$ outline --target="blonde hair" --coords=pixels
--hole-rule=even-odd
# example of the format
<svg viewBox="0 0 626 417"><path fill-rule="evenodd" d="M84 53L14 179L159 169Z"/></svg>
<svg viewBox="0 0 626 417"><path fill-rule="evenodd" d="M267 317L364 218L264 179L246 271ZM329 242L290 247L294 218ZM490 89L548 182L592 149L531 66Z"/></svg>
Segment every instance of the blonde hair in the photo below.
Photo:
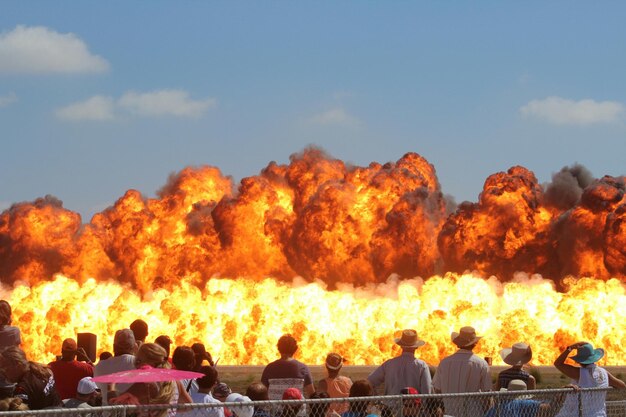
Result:
<svg viewBox="0 0 626 417"><path fill-rule="evenodd" d="M5 411L22 411L29 410L28 405L24 404L21 398L15 397L11 397L9 398L5 398L0 401L0 411L4 412Z"/></svg>
<svg viewBox="0 0 626 417"><path fill-rule="evenodd" d="M13 367L19 370L19 374L23 374L30 371L36 378L44 380L50 378L52 375L51 369L42 364L34 362L28 360L23 350L16 346L11 346L1 351L1 359L3 367Z"/></svg>
<svg viewBox="0 0 626 417"><path fill-rule="evenodd" d="M171 367L167 359L167 353L163 347L155 343L143 343L138 349L135 360L135 366L139 367L143 365L148 365L157 368L169 368ZM175 381L168 381L157 384L159 388L158 395L149 398L150 404L169 404L174 393L175 385ZM162 416L168 411L164 410Z"/></svg>

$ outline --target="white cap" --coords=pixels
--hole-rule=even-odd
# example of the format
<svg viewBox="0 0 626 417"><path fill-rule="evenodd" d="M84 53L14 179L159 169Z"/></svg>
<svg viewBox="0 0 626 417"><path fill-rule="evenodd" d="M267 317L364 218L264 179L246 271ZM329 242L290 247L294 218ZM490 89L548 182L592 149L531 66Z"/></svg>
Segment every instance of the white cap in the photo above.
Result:
<svg viewBox="0 0 626 417"><path fill-rule="evenodd" d="M238 417L252 417L254 411L254 407L250 405L251 406L233 406L228 408ZM246 403L252 401L249 397L236 393L231 393L226 399L225 403L233 402Z"/></svg>
<svg viewBox="0 0 626 417"><path fill-rule="evenodd" d="M91 377L83 377L79 382L77 388L77 393L84 395L87 395L92 393L99 389L97 385L92 379Z"/></svg>

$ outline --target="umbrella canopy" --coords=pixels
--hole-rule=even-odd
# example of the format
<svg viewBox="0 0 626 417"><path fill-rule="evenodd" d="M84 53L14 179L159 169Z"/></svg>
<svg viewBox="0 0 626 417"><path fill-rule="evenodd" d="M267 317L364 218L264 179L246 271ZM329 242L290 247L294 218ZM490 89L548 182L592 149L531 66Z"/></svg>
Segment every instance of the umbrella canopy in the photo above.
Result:
<svg viewBox="0 0 626 417"><path fill-rule="evenodd" d="M148 366L142 366L141 368L123 371L105 375L98 376L93 378L93 382L104 383L138 383L161 382L200 378L204 376L202 373L172 369L160 368L155 368Z"/></svg>

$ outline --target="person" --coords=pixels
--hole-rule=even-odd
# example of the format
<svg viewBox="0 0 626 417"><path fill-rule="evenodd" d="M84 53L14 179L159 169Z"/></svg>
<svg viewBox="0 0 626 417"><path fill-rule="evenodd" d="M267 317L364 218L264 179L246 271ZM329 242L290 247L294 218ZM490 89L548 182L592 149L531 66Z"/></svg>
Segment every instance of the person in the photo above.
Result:
<svg viewBox="0 0 626 417"><path fill-rule="evenodd" d="M368 376L368 380L374 388L378 387L384 383L384 395L398 395L402 389L408 386L412 386L422 393L427 394L431 393L431 377L428 365L422 360L415 358L415 353L416 349L424 345L424 341L419 339L416 331L412 329L405 329L402 333L400 338L393 339L397 345L401 347L402 351L401 355L388 360L376 369Z"/></svg>
<svg viewBox="0 0 626 417"><path fill-rule="evenodd" d="M552 416L562 407L563 397L562 393L553 397L552 401L548 403L539 401L526 396L516 397L518 396L508 396L502 399L501 402L488 410L484 417L517 417L521 416L528 417L547 417ZM522 379L514 379L508 382L508 388L501 388L500 391L523 391L527 390L527 385Z"/></svg>
<svg viewBox="0 0 626 417"><path fill-rule="evenodd" d="M226 402L227 397L233 392L227 384L222 382L218 382L215 386L212 391L213 393L213 397L217 399L222 402ZM225 417L232 417L232 412L228 407L224 407L224 413Z"/></svg>
<svg viewBox="0 0 626 417"><path fill-rule="evenodd" d="M198 371L204 375L202 378L197 379L198 391L191 393L191 398L193 403L211 404L216 403L221 403L220 401L212 396L211 392L216 384L218 377L218 372L214 367L206 366L202 366ZM191 417L224 417L224 411L223 407L209 408L202 408L194 409Z"/></svg>
<svg viewBox="0 0 626 417"><path fill-rule="evenodd" d="M407 399L403 399L402 403L403 407L402 416L407 417L416 417L420 416L421 406L421 398L409 398ZM419 393L417 389L413 387L406 387L401 390L400 394L405 395L418 395Z"/></svg>
<svg viewBox="0 0 626 417"><path fill-rule="evenodd" d="M373 395L374 391L370 383L366 378L362 380L356 380L350 388L349 397L368 397ZM365 417L369 415L368 409L370 405L369 401L355 401L349 403L349 409L340 416L343 417Z"/></svg>
<svg viewBox="0 0 626 417"><path fill-rule="evenodd" d="M250 398L249 398L238 393L232 393L227 397L225 402L230 403L241 403L242 405L233 405L230 409L234 417L252 417L255 408L251 405L244 405L243 404L251 402Z"/></svg>
<svg viewBox="0 0 626 417"><path fill-rule="evenodd" d="M109 384L108 399L109 397L109 404L143 404L147 405L156 404L168 404L172 405L192 402L191 398L179 381L160 382L146 383L140 382L132 384L122 395L118 394L115 384ZM135 360L135 366L137 369L146 368L170 368L165 351L160 345L153 343L143 343L138 349ZM170 408L158 412L158 417L166 416L173 417L176 413L176 408Z"/></svg>
<svg viewBox="0 0 626 417"><path fill-rule="evenodd" d="M138 347L145 342L148 335L148 324L144 320L138 319L131 323L129 327L133 333L137 346Z"/></svg>
<svg viewBox="0 0 626 417"><path fill-rule="evenodd" d="M4 349L0 354L0 367L7 381L16 384L13 395L21 399L27 405L30 410L36 410L62 406L61 399L56 389L54 377L50 368L42 364L30 361L29 362L23 350L16 346L11 346Z"/></svg>
<svg viewBox="0 0 626 417"><path fill-rule="evenodd" d="M106 375L126 370L135 369L135 361L136 343L133 332L129 329L122 329L115 332L113 347L114 356L108 359L100 360L94 368L94 376ZM108 405L108 391L107 384L98 383L100 390L101 388L103 405ZM120 394L126 391L131 384L117 384L117 393Z"/></svg>
<svg viewBox="0 0 626 417"><path fill-rule="evenodd" d="M330 410L330 403L325 402L323 403L314 403L309 406L309 417L340 417L340 414L335 411ZM310 399L326 399L330 398L329 394L325 391L315 391L310 397Z"/></svg>
<svg viewBox="0 0 626 417"><path fill-rule="evenodd" d="M502 388L507 388L510 381L518 379L524 381L528 390L534 390L536 387L536 379L523 368L532 359L532 352L531 348L527 343L519 342L514 344L511 348L505 348L500 351L500 355L505 363L512 367L499 372L494 390L498 391Z"/></svg>
<svg viewBox="0 0 626 417"><path fill-rule="evenodd" d="M260 382L256 382L248 385L245 395L250 398L253 402L260 401L269 401L268 388ZM270 417L270 413L266 407L262 406L255 406L254 409L253 417Z"/></svg>
<svg viewBox="0 0 626 417"><path fill-rule="evenodd" d="M217 366L214 362L210 353L206 349L203 343L195 343L190 347L194 352L195 356L196 368L198 368L203 365L203 361L207 361L210 366Z"/></svg>
<svg viewBox="0 0 626 417"><path fill-rule="evenodd" d="M99 356L99 361L103 361L108 359L114 356L113 355L111 352L107 351L103 351Z"/></svg>
<svg viewBox="0 0 626 417"><path fill-rule="evenodd" d="M303 405L303 403L284 404L278 417L296 417L300 411ZM282 397L282 401L299 400L304 400L303 396L300 389L291 387L293 388L288 388L283 392Z"/></svg>
<svg viewBox="0 0 626 417"><path fill-rule="evenodd" d="M11 326L12 320L12 310L10 304L5 300L0 300L0 350L12 346L21 346L21 334L19 328Z"/></svg>
<svg viewBox="0 0 626 417"><path fill-rule="evenodd" d="M605 369L600 367L596 363L606 354L602 348L595 349L591 343L581 341L568 346L554 361L554 366L562 373L571 379L576 388L606 388L611 387L619 389L626 389L626 383L614 376ZM603 417L607 416L605 407L606 391L582 392L582 409L584 417ZM564 404L557 416L577 415L578 409L578 401L575 395L569 394L566 399ZM580 366L575 366L564 363L574 349L577 354L569 358Z"/></svg>
<svg viewBox="0 0 626 417"><path fill-rule="evenodd" d="M172 363L170 356L170 350L172 342L171 338L169 336L165 335L159 335L154 341L154 343L156 343L160 345L160 346L164 348L168 356L168 361L169 361L171 365Z"/></svg>
<svg viewBox="0 0 626 417"><path fill-rule="evenodd" d="M83 378L78 382L76 390L76 396L63 400L63 408L89 408L101 405L102 399L100 390L97 385L92 379L92 378L88 376Z"/></svg>
<svg viewBox="0 0 626 417"><path fill-rule="evenodd" d="M474 328L470 326L461 327L460 332L451 332L451 340L459 349L453 354L442 359L433 378L433 388L436 393L450 393L483 392L491 391L492 383L488 364L484 359L474 354L474 350L482 336L477 336ZM462 397L449 397L444 399L446 412L453 416L460 417L482 415L488 407L488 404L472 399L466 399Z"/></svg>
<svg viewBox="0 0 626 417"><path fill-rule="evenodd" d="M75 340L71 338L67 338L61 344L61 358L48 364L52 371L56 382L56 388L62 400L76 397L79 381L86 377L93 377L94 373L94 367L83 348L78 348Z"/></svg>
<svg viewBox="0 0 626 417"><path fill-rule="evenodd" d="M352 380L346 376L338 375L343 365L344 359L342 356L336 353L331 353L327 355L325 362L325 366L328 376L318 382L318 387L319 391L328 393L329 398L344 398L349 396L350 387L352 386ZM340 415L348 409L348 404L344 402L331 403L329 407L329 413L333 412Z"/></svg>
<svg viewBox="0 0 626 417"><path fill-rule="evenodd" d="M178 346L174 351L172 357L172 363L176 370L192 371L196 369L195 362L195 356L193 350L187 346ZM198 392L199 387L197 381L194 379L181 380L181 382L186 391L190 393Z"/></svg>
<svg viewBox="0 0 626 417"><path fill-rule="evenodd" d="M294 378L303 380L303 390L306 395L311 395L315 390L311 373L307 365L293 358L298 348L297 342L293 336L289 334L285 334L278 339L277 347L280 354L279 359L267 365L262 372L261 381L265 386L270 387L270 379L275 379Z"/></svg>

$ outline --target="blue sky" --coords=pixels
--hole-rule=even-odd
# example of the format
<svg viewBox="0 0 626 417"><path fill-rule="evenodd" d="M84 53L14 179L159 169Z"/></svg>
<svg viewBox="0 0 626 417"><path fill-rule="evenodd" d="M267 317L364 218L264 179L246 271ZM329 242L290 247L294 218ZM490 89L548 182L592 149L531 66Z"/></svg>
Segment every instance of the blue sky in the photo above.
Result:
<svg viewBox="0 0 626 417"><path fill-rule="evenodd" d="M66 208L82 213L84 222L134 187L150 198L166 181L169 174L190 165L214 165L236 180L256 174L271 161L287 164L289 155L313 143L336 157L358 165L396 160L409 150L425 156L435 167L444 192L458 199L476 201L486 176L519 164L533 170L542 183L566 164L582 163L596 176L625 174L626 135L626 4L621 2L389 2L323 1L315 2L13 1L3 1L0 20L0 208L50 194L62 199Z"/></svg>

